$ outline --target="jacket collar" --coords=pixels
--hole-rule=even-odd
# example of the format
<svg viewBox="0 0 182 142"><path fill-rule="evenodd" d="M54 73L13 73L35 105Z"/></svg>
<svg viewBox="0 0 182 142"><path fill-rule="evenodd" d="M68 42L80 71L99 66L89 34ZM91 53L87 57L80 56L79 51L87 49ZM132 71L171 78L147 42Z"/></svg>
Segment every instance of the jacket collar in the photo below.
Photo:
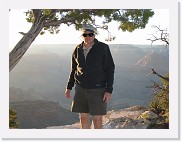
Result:
<svg viewBox="0 0 182 142"><path fill-rule="evenodd" d="M83 46L84 42L82 42L82 43L78 45L79 50L80 49L83 49ZM94 45L93 46L97 45L99 41L95 38L94 41Z"/></svg>

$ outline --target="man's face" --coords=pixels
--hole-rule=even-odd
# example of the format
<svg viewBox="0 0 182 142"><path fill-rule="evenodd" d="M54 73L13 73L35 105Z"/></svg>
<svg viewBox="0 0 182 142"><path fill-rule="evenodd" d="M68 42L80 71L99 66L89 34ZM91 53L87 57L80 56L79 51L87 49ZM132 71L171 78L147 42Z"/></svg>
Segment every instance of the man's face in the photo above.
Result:
<svg viewBox="0 0 182 142"><path fill-rule="evenodd" d="M88 31L86 31L86 33L85 31L83 35L82 33L82 36L84 43L88 44L92 44L94 41L95 36L94 33L92 33Z"/></svg>

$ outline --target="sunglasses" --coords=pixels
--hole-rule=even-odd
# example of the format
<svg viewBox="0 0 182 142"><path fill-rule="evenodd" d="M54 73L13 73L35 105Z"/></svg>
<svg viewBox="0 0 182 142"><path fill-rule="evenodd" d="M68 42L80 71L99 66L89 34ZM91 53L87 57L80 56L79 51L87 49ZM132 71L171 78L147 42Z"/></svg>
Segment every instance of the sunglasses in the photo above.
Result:
<svg viewBox="0 0 182 142"><path fill-rule="evenodd" d="M91 37L95 34L94 33L84 34L86 33L82 34L83 37L87 37L87 36Z"/></svg>

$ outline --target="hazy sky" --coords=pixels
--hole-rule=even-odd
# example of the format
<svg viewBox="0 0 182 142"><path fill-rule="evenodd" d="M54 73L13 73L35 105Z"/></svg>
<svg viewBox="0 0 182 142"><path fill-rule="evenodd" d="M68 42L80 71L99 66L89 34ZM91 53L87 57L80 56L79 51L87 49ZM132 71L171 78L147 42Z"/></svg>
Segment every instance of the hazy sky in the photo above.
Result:
<svg viewBox="0 0 182 142"><path fill-rule="evenodd" d="M127 32L121 32L123 31L117 29L117 25L119 24L115 22L111 22L109 27L111 27L109 29L113 36L116 36L116 39L112 42L107 42L110 43L131 44L150 44L150 41L145 40L149 37L150 34L155 32L156 30L152 28L151 29L151 25L156 25L161 27L162 28L169 28L169 10L167 9L154 9L155 14L151 19L150 17L149 22L147 25L145 29L138 29L131 33ZM74 26L69 27L65 24L60 26L60 33L56 35L52 35L48 33L44 35L40 36L40 34L33 43L34 44L73 44L71 43L77 44L81 42L80 32L75 30ZM10 48L13 48L20 39L21 39L22 35L17 32L22 32L26 33L30 28L31 24L26 22L25 17L24 11L26 11L27 10L19 9L12 9L9 13L9 42ZM96 36L97 39L104 42L107 37L107 31L103 30L99 30L99 35Z"/></svg>

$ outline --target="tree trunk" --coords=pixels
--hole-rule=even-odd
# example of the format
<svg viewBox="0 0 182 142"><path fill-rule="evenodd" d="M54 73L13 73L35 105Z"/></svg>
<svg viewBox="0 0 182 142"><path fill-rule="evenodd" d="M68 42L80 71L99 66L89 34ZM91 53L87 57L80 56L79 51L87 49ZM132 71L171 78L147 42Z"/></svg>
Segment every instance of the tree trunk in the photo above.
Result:
<svg viewBox="0 0 182 142"><path fill-rule="evenodd" d="M38 35L42 29L43 27L43 22L39 21L36 25L36 23L33 24L31 28L22 38L16 45L13 50L9 53L9 72L13 69L23 56L26 52L34 40Z"/></svg>

